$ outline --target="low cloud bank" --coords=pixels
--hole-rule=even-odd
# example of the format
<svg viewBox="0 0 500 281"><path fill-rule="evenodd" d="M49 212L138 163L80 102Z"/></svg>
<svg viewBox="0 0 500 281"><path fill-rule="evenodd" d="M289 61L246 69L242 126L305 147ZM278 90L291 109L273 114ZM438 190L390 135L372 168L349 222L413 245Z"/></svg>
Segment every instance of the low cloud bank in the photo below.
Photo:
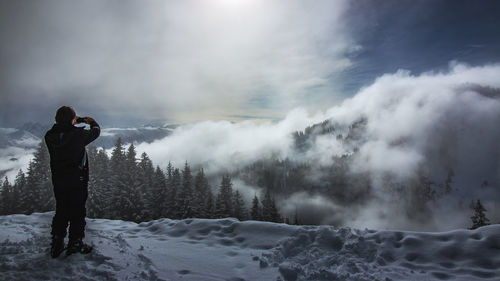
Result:
<svg viewBox="0 0 500 281"><path fill-rule="evenodd" d="M20 169L26 172L26 171L30 161L32 160L35 149L30 149L10 146L5 148L0 149L0 174L2 174L2 182L6 176L10 183L13 183Z"/></svg>
<svg viewBox="0 0 500 281"><path fill-rule="evenodd" d="M322 223L331 223L337 221L334 211L338 214L349 214L348 220L344 219L341 223L356 226L440 229L451 227L463 227L468 224L467 207L470 200L480 198L486 202L486 207L493 222L498 220L499 207L494 201L500 199L500 128L500 65L496 64L476 67L453 63L446 72L430 72L414 75L405 71L383 75L352 98L326 111L312 115L302 109L293 110L282 121L262 123L243 122L237 123L208 121L179 127L168 137L149 144L143 143L137 146L138 150L147 152L156 164L165 167L169 161L180 167L186 160L193 166L203 166L208 174L214 174L235 171L261 159L276 158L311 163L320 167L331 165L342 155L351 155L349 169L354 173L365 173L369 175L373 199L366 203L340 207L330 204L327 198L318 198L310 194L295 194L283 199L280 206L285 214L292 216L295 209L308 204L317 206L318 214L313 215ZM447 223L442 222L445 216L437 214L427 220L416 223L410 220L395 218L402 209L407 209L404 202L399 202L388 193L388 183L392 184L412 182L423 175L431 182L442 183L451 175L452 196L438 208L443 212L457 209L460 204L462 218L446 219ZM292 133L329 119L336 129L334 133L321 135L312 140L311 147L305 152L299 153L295 148ZM363 124L356 136L348 136L350 127L361 120ZM297 196L305 198L297 201Z"/></svg>

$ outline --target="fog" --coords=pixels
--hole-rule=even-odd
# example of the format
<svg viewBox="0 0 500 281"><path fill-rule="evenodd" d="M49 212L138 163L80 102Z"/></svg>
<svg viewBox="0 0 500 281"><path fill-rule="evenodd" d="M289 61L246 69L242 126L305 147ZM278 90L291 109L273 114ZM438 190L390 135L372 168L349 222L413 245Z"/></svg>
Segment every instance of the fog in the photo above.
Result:
<svg viewBox="0 0 500 281"><path fill-rule="evenodd" d="M251 122L232 123L225 121L207 121L179 127L170 136L150 144L142 143L137 146L137 150L147 152L155 163L163 167L170 161L179 168L187 160L191 165L204 167L207 174L230 173L261 159L275 158L312 163L318 167L331 165L336 156L353 153L352 143L343 142L334 135L325 135L317 138L307 153L298 153L293 147L292 133L328 119L338 124L339 133L358 120L366 119L366 124L349 167L353 173L369 173L373 199L361 206L353 204L347 208L337 206L329 200L314 194L291 194L280 202L281 211L291 216L297 209L309 210L314 222L329 223L337 221L356 227L440 229L466 226L468 219L466 208L453 215L446 215L460 204L468 205L470 200L480 198L486 205L492 220L499 220L499 206L495 202L500 199L499 184L500 156L500 96L499 65L487 65L480 67L471 67L457 63L451 63L447 71L414 74L404 71L384 75L350 99L323 112L312 114L302 109L293 110L282 121L261 123ZM414 222L396 214L406 207L388 192L387 177L391 178L391 184L411 182L421 174L436 182L443 182L450 170L454 172L452 197L440 203L439 208L445 215L436 214L425 222ZM479 188L484 181L488 181L488 187Z"/></svg>
<svg viewBox="0 0 500 281"><path fill-rule="evenodd" d="M20 169L26 172L30 161L32 160L35 149L28 149L17 147L9 147L0 149L0 171L6 171L4 176L8 178L11 184L13 183ZM4 180L4 178L1 179Z"/></svg>

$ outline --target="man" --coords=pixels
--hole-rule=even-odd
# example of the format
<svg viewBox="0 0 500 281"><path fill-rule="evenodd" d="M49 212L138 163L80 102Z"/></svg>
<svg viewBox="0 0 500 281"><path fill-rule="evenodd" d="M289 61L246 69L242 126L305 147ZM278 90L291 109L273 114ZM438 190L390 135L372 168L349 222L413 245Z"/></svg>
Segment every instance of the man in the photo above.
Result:
<svg viewBox="0 0 500 281"><path fill-rule="evenodd" d="M92 117L79 118L71 107L63 106L57 110L53 127L46 133L45 140L50 156L50 164L52 175L52 180L56 202L56 210L52 222L52 233L51 257L56 259L64 250L64 240L69 222L69 240L66 251L67 255L78 253L87 254L93 249L83 242L86 212L85 205L88 193L89 166L85 146L95 140L100 134L100 127ZM89 130L73 126L79 123L85 123L91 126Z"/></svg>

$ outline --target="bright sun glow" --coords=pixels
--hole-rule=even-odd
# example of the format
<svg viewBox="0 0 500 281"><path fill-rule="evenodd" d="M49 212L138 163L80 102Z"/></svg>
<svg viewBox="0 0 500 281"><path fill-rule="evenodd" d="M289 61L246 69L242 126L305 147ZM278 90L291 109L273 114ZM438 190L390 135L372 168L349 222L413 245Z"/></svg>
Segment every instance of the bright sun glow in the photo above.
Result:
<svg viewBox="0 0 500 281"><path fill-rule="evenodd" d="M253 2L257 2L259 1L245 0L217 0L215 1L214 1L217 5L226 7L227 8L243 8L247 6Z"/></svg>

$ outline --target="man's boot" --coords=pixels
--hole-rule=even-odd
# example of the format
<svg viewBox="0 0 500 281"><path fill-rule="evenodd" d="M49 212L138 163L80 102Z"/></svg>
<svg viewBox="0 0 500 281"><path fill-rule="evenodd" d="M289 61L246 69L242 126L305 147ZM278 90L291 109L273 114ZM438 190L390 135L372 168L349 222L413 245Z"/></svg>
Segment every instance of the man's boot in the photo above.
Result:
<svg viewBox="0 0 500 281"><path fill-rule="evenodd" d="M83 242L81 238L79 239L70 239L68 243L68 246L66 251L66 255L70 255L74 253L88 254L89 253L92 251L92 246L88 245Z"/></svg>
<svg viewBox="0 0 500 281"><path fill-rule="evenodd" d="M57 258L64 250L65 249L64 244L64 236L54 235L52 236L51 249L51 257L53 258Z"/></svg>

